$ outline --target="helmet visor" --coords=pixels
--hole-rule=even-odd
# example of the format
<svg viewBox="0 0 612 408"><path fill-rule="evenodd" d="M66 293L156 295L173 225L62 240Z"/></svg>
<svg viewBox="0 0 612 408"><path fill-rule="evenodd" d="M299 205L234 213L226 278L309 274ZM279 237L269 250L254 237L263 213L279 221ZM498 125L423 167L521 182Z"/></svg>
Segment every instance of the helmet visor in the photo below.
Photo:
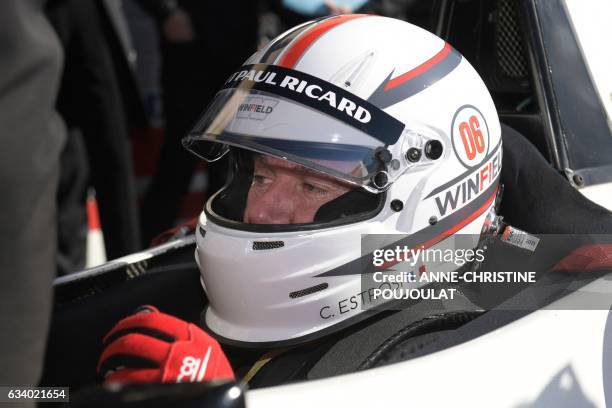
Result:
<svg viewBox="0 0 612 408"><path fill-rule="evenodd" d="M382 148L397 141L403 129L403 124L369 103L342 89L312 76L279 67L265 66L249 66L231 76L225 88L217 94L197 125L183 141L184 147L208 161L214 161L223 155L229 146L236 146L282 158L361 186L367 186L372 176L385 168L383 163L377 159L376 152Z"/></svg>

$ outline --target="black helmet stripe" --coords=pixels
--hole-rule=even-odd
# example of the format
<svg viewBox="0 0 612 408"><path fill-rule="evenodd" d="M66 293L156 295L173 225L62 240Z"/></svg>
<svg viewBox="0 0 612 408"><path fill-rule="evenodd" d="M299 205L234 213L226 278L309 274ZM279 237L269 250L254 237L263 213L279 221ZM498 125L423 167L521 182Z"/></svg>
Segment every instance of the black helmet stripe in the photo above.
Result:
<svg viewBox="0 0 612 408"><path fill-rule="evenodd" d="M368 101L382 109L386 108L402 101L424 90L446 76L456 68L462 60L462 56L448 44L446 43L442 50L424 63L409 71L393 78L394 71L393 70L368 99Z"/></svg>

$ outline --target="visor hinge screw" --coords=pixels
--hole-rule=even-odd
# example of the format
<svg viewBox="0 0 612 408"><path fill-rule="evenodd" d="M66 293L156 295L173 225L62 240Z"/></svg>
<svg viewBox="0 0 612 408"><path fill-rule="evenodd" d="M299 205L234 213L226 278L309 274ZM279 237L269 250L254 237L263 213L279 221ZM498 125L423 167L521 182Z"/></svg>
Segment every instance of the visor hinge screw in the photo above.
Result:
<svg viewBox="0 0 612 408"><path fill-rule="evenodd" d="M435 225L438 221L437 217L435 216L431 216L428 221L430 225Z"/></svg>
<svg viewBox="0 0 612 408"><path fill-rule="evenodd" d="M420 149L414 147L407 150L406 155L406 159L411 162L416 162L420 160L421 156L422 153Z"/></svg>
<svg viewBox="0 0 612 408"><path fill-rule="evenodd" d="M584 180L583 176L582 176L578 174L574 174L572 178L575 184L580 187L581 186L584 184Z"/></svg>
<svg viewBox="0 0 612 408"><path fill-rule="evenodd" d="M376 152L376 156L382 163L387 164L392 161L392 156L388 149L383 149Z"/></svg>
<svg viewBox="0 0 612 408"><path fill-rule="evenodd" d="M388 182L388 177L386 172L382 171L380 172L379 172L374 176L372 180L374 184L377 188L382 188L386 186Z"/></svg>
<svg viewBox="0 0 612 408"><path fill-rule="evenodd" d="M390 205L393 211L398 212L402 211L403 207L403 203L401 200L395 199L391 201Z"/></svg>
<svg viewBox="0 0 612 408"><path fill-rule="evenodd" d="M425 144L425 148L424 149L426 157L432 160L436 160L441 157L441 156L443 152L443 146L441 142L437 140L430 140Z"/></svg>

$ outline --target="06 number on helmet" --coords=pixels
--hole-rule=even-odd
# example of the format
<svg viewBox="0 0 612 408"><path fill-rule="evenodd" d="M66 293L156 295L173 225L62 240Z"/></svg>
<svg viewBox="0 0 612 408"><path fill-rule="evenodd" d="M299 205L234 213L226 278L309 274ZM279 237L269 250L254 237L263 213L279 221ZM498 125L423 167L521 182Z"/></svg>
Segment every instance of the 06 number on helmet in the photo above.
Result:
<svg viewBox="0 0 612 408"><path fill-rule="evenodd" d="M466 154L468 160L473 160L477 154L483 153L485 149L485 143L483 134L480 128L480 124L476 116L472 115L469 120L460 124L459 129Z"/></svg>
<svg viewBox="0 0 612 408"><path fill-rule="evenodd" d="M489 133L487 124L485 119L481 112L474 106L470 105L465 105L458 109L454 116L452 126L452 136L453 146L458 159L465 167L470 168L480 165L486 157L489 147Z"/></svg>

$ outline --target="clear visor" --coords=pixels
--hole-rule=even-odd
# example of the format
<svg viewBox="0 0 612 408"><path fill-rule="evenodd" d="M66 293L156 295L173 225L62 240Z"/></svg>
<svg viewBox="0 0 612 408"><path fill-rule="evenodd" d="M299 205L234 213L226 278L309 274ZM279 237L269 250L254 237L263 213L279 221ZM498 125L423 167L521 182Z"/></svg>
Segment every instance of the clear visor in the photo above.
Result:
<svg viewBox="0 0 612 408"><path fill-rule="evenodd" d="M285 159L360 186L368 186L373 175L384 169L384 165L376 157L376 152L386 146L382 141L332 116L306 105L273 93L242 86L223 90L218 93L204 115L191 133L182 141L186 148L207 161L217 160L227 152L228 146L235 146ZM322 87L304 88L303 93L319 103L327 103L336 109L347 113L352 121L367 121L370 113L353 102L345 99L338 100L334 93L323 93Z"/></svg>

